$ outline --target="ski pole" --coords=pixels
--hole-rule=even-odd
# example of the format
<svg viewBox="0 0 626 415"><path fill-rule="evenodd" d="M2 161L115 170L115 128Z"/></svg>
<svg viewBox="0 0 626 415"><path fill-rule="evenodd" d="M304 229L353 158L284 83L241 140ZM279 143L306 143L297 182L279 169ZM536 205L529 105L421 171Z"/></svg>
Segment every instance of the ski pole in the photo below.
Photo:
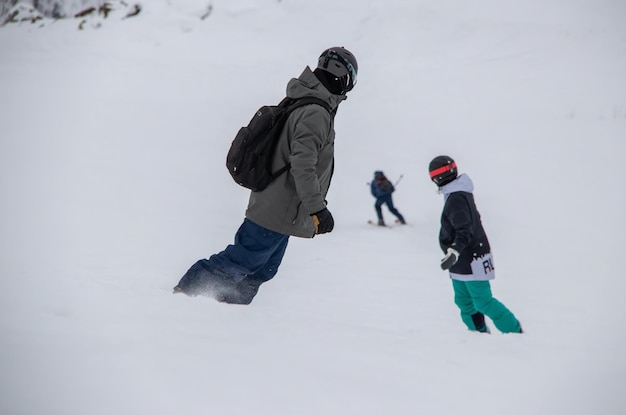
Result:
<svg viewBox="0 0 626 415"><path fill-rule="evenodd" d="M403 174L401 174L396 182L395 181L394 187L398 185L398 184L402 179L403 178Z"/></svg>
<svg viewBox="0 0 626 415"><path fill-rule="evenodd" d="M402 180L403 176L403 174L401 174L398 179L394 184L394 186L398 186L396 185ZM368 186L371 185L371 182L366 182L367 187Z"/></svg>

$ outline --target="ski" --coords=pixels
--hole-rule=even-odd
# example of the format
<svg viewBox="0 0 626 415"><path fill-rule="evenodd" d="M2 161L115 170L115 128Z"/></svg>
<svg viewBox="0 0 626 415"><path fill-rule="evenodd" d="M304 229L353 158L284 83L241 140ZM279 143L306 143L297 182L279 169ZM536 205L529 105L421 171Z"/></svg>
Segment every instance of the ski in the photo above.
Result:
<svg viewBox="0 0 626 415"><path fill-rule="evenodd" d="M378 225L378 223L371 220L368 220L367 223L374 226L386 227L388 226L384 225L386 226Z"/></svg>
<svg viewBox="0 0 626 415"><path fill-rule="evenodd" d="M384 224L386 225L378 225L378 223L377 221L369 220L366 222L371 225L383 228L391 228L397 226L402 226L407 224L402 224L399 220L395 220L392 225Z"/></svg>

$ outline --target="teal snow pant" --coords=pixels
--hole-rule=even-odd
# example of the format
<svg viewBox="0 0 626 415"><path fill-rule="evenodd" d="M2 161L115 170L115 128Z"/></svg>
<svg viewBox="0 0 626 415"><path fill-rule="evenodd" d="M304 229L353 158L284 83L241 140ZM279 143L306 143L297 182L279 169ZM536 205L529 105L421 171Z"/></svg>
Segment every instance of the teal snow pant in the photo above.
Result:
<svg viewBox="0 0 626 415"><path fill-rule="evenodd" d="M477 314L480 313L490 318L498 330L504 333L521 333L521 328L520 323L510 310L500 302L492 296L490 281L459 281L453 279L454 297L455 304L459 307L462 320L470 330L479 330L475 323Z"/></svg>

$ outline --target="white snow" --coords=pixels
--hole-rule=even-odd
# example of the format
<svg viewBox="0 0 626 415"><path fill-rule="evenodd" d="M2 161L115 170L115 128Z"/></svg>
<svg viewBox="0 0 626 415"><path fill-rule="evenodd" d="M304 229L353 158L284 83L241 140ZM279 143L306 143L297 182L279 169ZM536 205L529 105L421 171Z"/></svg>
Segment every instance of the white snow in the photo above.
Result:
<svg viewBox="0 0 626 415"><path fill-rule="evenodd" d="M620 0L487 1L217 0L205 4L189 0L153 1L131 20L119 14L91 20L79 31L77 19L10 24L0 28L0 278L0 413L9 415L212 414L498 414L621 414L626 413L625 280L622 249L626 226L623 176L626 151L626 4ZM337 226L333 232L310 240L292 238L278 275L263 287L251 306L234 306L171 294L171 290L191 264L225 248L243 219L248 193L233 183L225 168L225 155L235 133L259 106L280 101L287 83L328 46L346 46L359 58L359 81L336 115L336 167L328 202ZM448 277L439 268L438 228L442 202L427 174L428 161L439 154L451 155L476 184L475 196L493 249L497 273L492 292L523 322L524 335L501 335L491 323L491 336L468 332L459 318ZM393 200L411 225L387 230L366 225L375 215L367 184L378 168L394 179L404 174Z"/></svg>

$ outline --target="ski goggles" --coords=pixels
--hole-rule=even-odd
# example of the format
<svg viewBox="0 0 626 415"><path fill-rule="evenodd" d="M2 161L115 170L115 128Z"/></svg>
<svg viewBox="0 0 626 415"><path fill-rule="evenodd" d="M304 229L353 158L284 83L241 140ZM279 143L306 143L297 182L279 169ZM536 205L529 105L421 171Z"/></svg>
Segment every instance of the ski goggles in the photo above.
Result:
<svg viewBox="0 0 626 415"><path fill-rule="evenodd" d="M322 65L324 68L328 68L328 63L331 59L337 61L342 64L345 68L347 72L346 74L333 74L339 77L346 75L348 75L348 79L347 86L349 86L349 90L353 88L357 81L357 73L356 69L352 63L348 60L334 51L335 50L329 49L325 54L320 57L320 59L324 59Z"/></svg>

